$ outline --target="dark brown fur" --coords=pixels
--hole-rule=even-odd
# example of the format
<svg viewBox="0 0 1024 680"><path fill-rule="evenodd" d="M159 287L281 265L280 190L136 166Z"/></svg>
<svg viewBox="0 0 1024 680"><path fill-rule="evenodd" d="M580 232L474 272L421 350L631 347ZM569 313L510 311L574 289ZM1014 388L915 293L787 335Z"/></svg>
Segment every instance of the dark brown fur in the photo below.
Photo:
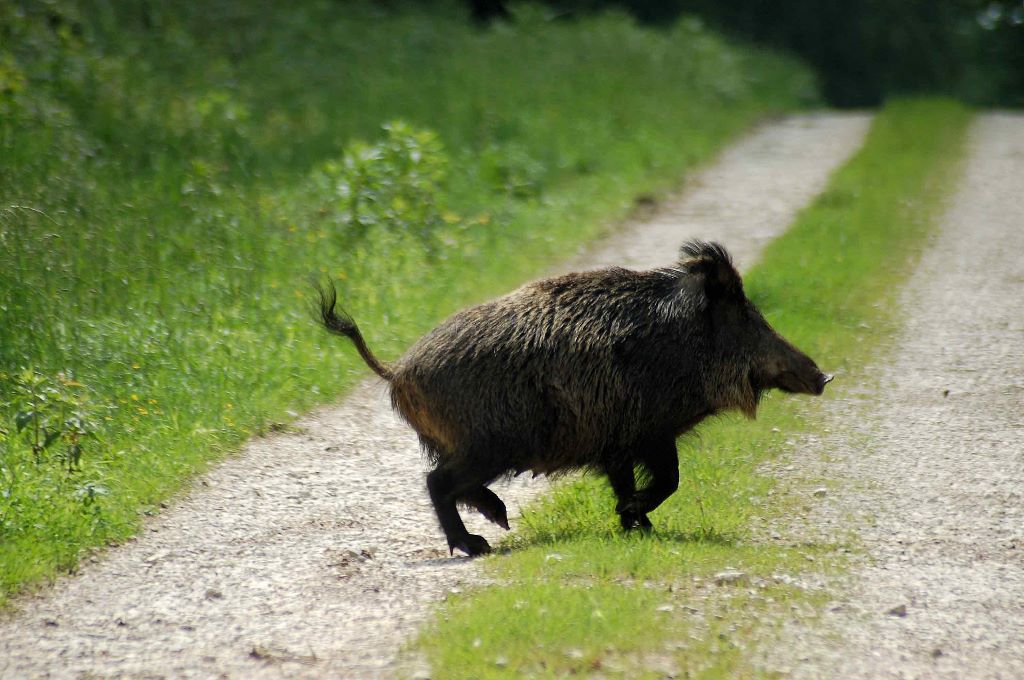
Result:
<svg viewBox="0 0 1024 680"><path fill-rule="evenodd" d="M328 329L352 339L366 363L390 383L393 406L414 429L436 468L427 475L428 489L450 546L474 555L490 550L484 538L468 533L456 509L456 502L475 507L490 519L508 528L504 503L485 486L500 476L528 471L547 474L586 467L606 474L618 498L617 511L624 529L651 527L646 515L675 491L679 479L675 440L710 414L736 408L753 418L762 392L770 388L820 395L828 379L810 359L779 336L744 295L741 280L725 250L715 243L686 243L677 266L641 272L615 268L566 275L531 283L504 297L456 313L418 341L393 367L374 358L350 316L335 313L334 291L320 291L321 320ZM645 470L648 483L638 491L634 474L636 464Z"/></svg>

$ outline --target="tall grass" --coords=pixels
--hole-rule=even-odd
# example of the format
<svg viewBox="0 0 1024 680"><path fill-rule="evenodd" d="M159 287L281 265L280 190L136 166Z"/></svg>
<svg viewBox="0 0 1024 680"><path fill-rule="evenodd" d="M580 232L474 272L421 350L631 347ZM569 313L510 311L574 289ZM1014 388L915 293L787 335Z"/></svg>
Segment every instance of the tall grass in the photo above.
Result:
<svg viewBox="0 0 1024 680"><path fill-rule="evenodd" d="M759 673L748 652L771 638L791 607L813 608L823 596L802 591L799 577L809 569L833 569L846 536L836 536L834 544L779 545L752 540L755 516L779 516L786 511L761 465L790 450L792 435L818 427L813 403L774 393L762 402L756 422L723 416L680 440L680 489L650 516L656 530L649 536L623 534L617 527L613 496L604 479L588 477L561 487L525 513L518 531L507 543L512 552L487 558L490 567L508 583L453 598L421 639L438 677L518 677L600 672L633 677L757 677ZM780 332L840 378L827 389L825 398L860 380L859 371L899 325L893 303L900 283L907 277L957 175L970 113L958 104L940 99L890 103L876 118L863 148L833 177L825 191L764 254L760 263L745 277L746 291ZM500 611L501 626L490 625Z"/></svg>
<svg viewBox="0 0 1024 680"><path fill-rule="evenodd" d="M252 435L341 393L363 370L357 359L325 340L306 314L309 275L335 279L347 306L364 322L382 356L394 356L424 329L459 305L505 290L623 215L636 193L662 190L758 117L805 103L814 93L807 71L786 58L729 44L692 21L655 33L614 14L572 24L552 21L538 8L521 7L514 21L484 31L464 23L454 4L384 10L376 2L150 3L56 0L0 3L0 403L0 596L74 566L84 549L122 540L190 477Z"/></svg>

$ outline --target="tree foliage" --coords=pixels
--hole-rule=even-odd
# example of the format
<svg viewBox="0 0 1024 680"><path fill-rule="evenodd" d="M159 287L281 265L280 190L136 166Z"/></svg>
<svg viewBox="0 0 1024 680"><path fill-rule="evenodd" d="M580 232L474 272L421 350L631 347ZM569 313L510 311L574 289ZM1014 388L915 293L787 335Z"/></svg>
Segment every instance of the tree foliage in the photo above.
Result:
<svg viewBox="0 0 1024 680"><path fill-rule="evenodd" d="M682 14L695 14L719 29L740 37L793 52L811 64L818 72L826 100L837 106L873 106L893 94L929 92L947 93L977 104L1024 105L1024 2L1017 0L784 0L780 2L753 0L547 0L558 16L573 16L613 6L625 9L645 23L670 24ZM471 1L475 16L500 3Z"/></svg>

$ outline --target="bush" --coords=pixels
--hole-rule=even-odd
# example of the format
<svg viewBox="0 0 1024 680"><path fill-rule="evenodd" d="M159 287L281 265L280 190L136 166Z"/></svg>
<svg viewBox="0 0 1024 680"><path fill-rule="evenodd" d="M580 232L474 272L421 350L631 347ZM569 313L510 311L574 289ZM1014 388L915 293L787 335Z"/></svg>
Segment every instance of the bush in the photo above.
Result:
<svg viewBox="0 0 1024 680"><path fill-rule="evenodd" d="M386 137L375 145L359 141L351 143L340 161L325 161L312 175L313 191L312 204L317 210L312 223L325 223L346 250L376 230L412 234L432 257L438 252L438 232L445 222L443 212L443 188L447 173L448 159L436 134L428 130L418 130L400 120L382 126Z"/></svg>

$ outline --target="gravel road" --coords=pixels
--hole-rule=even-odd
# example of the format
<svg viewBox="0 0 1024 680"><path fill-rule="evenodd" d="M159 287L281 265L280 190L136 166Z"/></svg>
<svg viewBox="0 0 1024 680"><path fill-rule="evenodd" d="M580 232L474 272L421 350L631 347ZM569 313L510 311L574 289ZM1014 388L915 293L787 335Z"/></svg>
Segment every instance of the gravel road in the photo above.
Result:
<svg viewBox="0 0 1024 680"><path fill-rule="evenodd" d="M905 327L892 352L868 372L872 384L855 387L844 400L831 402L831 436L806 443L792 465L804 476L836 480L823 501L807 495L812 511L783 538L797 544L808 539L842 540L851 530L866 554L823 615L789 621L781 643L774 644L765 667L801 678L1024 678L1024 115L991 114L978 117L972 129L966 171L935 239L929 245L900 300Z"/></svg>
<svg viewBox="0 0 1024 680"><path fill-rule="evenodd" d="M20 611L0 621L0 678L47 677L378 677L394 675L400 649L447 591L480 579L478 561L449 557L424 490L425 465L412 432L392 416L382 382L370 380L360 385L338 406L308 414L289 432L251 441L242 452L208 474L129 543L83 566L78 576L60 579L50 590L20 600ZM720 240L732 249L740 264L750 264L763 244L786 228L798 210L823 188L829 174L859 146L870 118L857 114L823 114L793 117L763 125L724 152L714 164L690 180L679 197L661 206L650 220L628 224L604 242L574 258L565 268L582 268L614 263L637 268L672 263L680 242L693 237ZM519 483L497 489L513 514L545 485ZM470 517L469 529L495 541L499 529Z"/></svg>

